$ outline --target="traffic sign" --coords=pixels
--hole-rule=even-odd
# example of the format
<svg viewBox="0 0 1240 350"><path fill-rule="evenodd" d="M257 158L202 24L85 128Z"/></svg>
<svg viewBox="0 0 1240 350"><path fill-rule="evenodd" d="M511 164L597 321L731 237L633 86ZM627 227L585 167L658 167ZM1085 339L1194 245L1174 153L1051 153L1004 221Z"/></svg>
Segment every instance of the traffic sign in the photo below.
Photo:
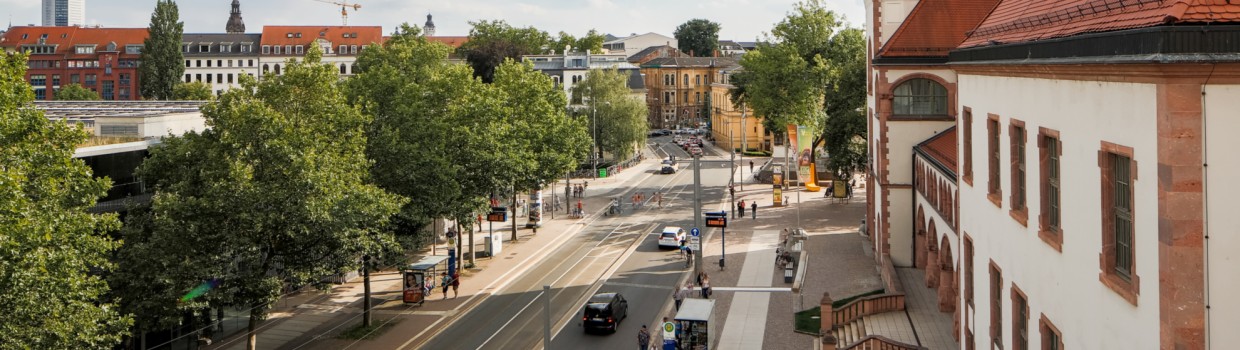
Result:
<svg viewBox="0 0 1240 350"><path fill-rule="evenodd" d="M727 216L706 216L705 223L707 227L727 227Z"/></svg>
<svg viewBox="0 0 1240 350"><path fill-rule="evenodd" d="M696 237L700 236L700 230L697 228L692 228L690 231L691 236Z"/></svg>
<svg viewBox="0 0 1240 350"><path fill-rule="evenodd" d="M671 322L664 322L661 328L663 333L663 339L675 339L675 324Z"/></svg>
<svg viewBox="0 0 1240 350"><path fill-rule="evenodd" d="M701 247L700 241L700 237L696 236L691 236L693 237L689 237L689 241L688 243L691 249L695 251L700 251Z"/></svg>

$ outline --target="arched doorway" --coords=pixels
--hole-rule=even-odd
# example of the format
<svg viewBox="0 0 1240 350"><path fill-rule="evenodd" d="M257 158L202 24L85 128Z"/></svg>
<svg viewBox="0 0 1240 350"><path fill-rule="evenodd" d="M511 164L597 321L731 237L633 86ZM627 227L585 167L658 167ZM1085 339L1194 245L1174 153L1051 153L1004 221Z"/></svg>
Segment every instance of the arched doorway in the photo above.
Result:
<svg viewBox="0 0 1240 350"><path fill-rule="evenodd" d="M929 220L928 229L925 242L927 243L927 256L925 276L926 288L935 288L938 286L939 274L935 269L939 264L938 258L937 235L936 225L933 218Z"/></svg>
<svg viewBox="0 0 1240 350"><path fill-rule="evenodd" d="M938 294L939 308L941 312L954 312L956 308L956 286L954 282L956 280L951 249L945 236L942 240L940 250L939 282Z"/></svg>
<svg viewBox="0 0 1240 350"><path fill-rule="evenodd" d="M926 266L927 253L926 252L926 232L924 212L924 208L919 205L916 214L914 243L915 247L915 260L914 264L916 268L924 269Z"/></svg>

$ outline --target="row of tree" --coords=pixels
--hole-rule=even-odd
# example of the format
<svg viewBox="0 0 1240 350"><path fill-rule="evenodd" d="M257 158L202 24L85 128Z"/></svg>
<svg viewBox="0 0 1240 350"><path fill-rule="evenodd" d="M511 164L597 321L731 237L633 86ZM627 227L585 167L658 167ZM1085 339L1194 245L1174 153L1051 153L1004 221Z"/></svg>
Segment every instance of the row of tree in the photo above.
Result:
<svg viewBox="0 0 1240 350"><path fill-rule="evenodd" d="M833 11L827 10L822 0L807 0L798 4L786 18L774 26L769 37L760 44L757 50L747 53L741 60L742 70L730 79L735 88L730 92L731 101L738 106L748 106L761 116L764 127L779 135L785 135L787 125L802 125L821 132L812 139L816 148L821 143L827 153L829 170L841 178L863 166L866 157L865 56L866 41L863 30L845 26Z"/></svg>

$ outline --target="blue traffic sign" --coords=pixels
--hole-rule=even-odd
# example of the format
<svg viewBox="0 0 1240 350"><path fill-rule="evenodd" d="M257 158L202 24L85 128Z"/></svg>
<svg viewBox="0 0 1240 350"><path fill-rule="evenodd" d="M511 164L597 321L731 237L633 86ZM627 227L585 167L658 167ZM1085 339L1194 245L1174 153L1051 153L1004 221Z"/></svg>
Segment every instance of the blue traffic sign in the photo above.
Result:
<svg viewBox="0 0 1240 350"><path fill-rule="evenodd" d="M691 236L698 237L696 236L700 236L700 230L697 228L692 228L690 231Z"/></svg>

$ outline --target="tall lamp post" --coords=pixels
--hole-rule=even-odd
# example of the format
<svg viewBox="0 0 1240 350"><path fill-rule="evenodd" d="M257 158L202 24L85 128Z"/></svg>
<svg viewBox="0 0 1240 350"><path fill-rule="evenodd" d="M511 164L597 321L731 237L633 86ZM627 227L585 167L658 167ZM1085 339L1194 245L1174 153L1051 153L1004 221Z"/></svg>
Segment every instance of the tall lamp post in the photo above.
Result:
<svg viewBox="0 0 1240 350"><path fill-rule="evenodd" d="M592 100L590 104L592 111L593 139L593 143L591 157L593 160L593 166L592 170L594 179L598 179L598 143L597 120L597 109L594 101Z"/></svg>

